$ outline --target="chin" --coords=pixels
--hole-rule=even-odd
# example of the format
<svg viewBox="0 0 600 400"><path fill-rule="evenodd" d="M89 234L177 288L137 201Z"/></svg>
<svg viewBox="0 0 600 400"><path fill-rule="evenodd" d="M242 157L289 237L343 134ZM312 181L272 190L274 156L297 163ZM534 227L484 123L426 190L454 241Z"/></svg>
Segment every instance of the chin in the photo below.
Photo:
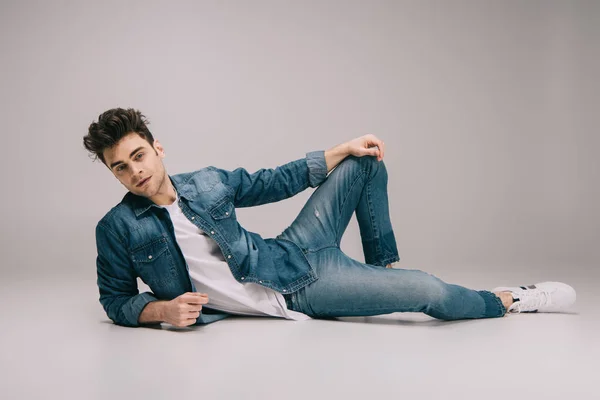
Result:
<svg viewBox="0 0 600 400"><path fill-rule="evenodd" d="M148 190L144 191L145 190L139 190L139 188L134 188L133 190L129 190L133 193L139 196L145 197L149 197L152 196L148 194L149 192Z"/></svg>

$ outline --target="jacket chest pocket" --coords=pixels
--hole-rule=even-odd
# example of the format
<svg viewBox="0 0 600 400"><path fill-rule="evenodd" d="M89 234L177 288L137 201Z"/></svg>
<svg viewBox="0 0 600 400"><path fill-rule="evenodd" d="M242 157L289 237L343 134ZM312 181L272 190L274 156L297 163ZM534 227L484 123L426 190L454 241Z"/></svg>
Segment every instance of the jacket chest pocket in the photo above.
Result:
<svg viewBox="0 0 600 400"><path fill-rule="evenodd" d="M173 269L173 263L166 239L162 237L140 246L131 251L131 257L135 268L143 282L152 288L167 284L173 279L169 279Z"/></svg>
<svg viewBox="0 0 600 400"><path fill-rule="evenodd" d="M234 215L235 209L232 202L227 198L223 198L216 203L209 211L212 218L216 220L221 220L230 218Z"/></svg>
<svg viewBox="0 0 600 400"><path fill-rule="evenodd" d="M238 235L238 225L235 213L235 208L232 202L228 197L225 197L218 201L213 207L209 209L209 214L216 224L220 229L220 233L229 240L235 240Z"/></svg>

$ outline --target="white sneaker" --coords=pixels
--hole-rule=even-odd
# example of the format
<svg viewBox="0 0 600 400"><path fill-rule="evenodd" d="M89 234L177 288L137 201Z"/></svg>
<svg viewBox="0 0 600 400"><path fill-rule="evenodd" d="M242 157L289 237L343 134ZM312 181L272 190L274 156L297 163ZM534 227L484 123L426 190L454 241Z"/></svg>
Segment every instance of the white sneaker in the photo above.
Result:
<svg viewBox="0 0 600 400"><path fill-rule="evenodd" d="M572 286L559 282L544 282L533 285L514 287L497 287L491 291L495 292L510 291L515 300L508 309L506 313L539 312L558 312L563 311L575 303L576 299L576 293Z"/></svg>

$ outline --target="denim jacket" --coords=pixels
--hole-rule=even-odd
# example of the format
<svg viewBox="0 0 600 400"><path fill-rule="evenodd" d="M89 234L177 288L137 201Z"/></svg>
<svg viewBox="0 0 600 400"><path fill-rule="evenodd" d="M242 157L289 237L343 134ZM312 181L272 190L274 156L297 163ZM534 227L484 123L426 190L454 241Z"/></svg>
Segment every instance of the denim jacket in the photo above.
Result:
<svg viewBox="0 0 600 400"><path fill-rule="evenodd" d="M286 239L262 238L259 234L247 231L237 221L235 207L250 207L279 201L293 196L309 187L317 187L327 178L327 171L324 150L307 152L305 157L271 169L261 169L251 175L243 167L230 171L211 166L192 172L168 176L179 196L179 205L187 219L213 238L219 246L234 277L240 283L251 282L270 288L283 294L294 292L317 279L317 275L305 256L307 250ZM150 199L129 192L96 225L97 264L97 282L100 294L99 300L110 319L117 325L141 326L137 319L148 302L159 300L170 300L186 292L197 291L189 275L187 263L176 241L173 225L167 210L154 204ZM199 317L194 325L211 323L229 316L226 312L210 309L210 302L203 307ZM149 287L151 292L138 293L137 276Z"/></svg>

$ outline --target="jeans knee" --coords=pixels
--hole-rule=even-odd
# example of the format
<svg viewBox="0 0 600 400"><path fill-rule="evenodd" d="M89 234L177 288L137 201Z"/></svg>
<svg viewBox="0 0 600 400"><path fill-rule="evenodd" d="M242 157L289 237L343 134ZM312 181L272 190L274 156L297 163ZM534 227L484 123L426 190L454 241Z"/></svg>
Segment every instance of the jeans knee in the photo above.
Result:
<svg viewBox="0 0 600 400"><path fill-rule="evenodd" d="M360 169L364 173L368 180L370 180L377 175L380 175L384 182L387 183L388 178L387 169L385 164L383 160L377 162L377 157L373 156L367 155L361 157L350 155L344 159L340 165L344 168L356 169Z"/></svg>
<svg viewBox="0 0 600 400"><path fill-rule="evenodd" d="M451 295L447 284L437 277L429 273L424 271L418 270L421 275L420 279L423 285L423 289L426 299L429 304L443 304Z"/></svg>
<svg viewBox="0 0 600 400"><path fill-rule="evenodd" d="M365 155L359 158L357 157L361 167L365 172L367 176L371 179L373 177L378 174L383 175L383 177L387 182L387 170L385 165L384 160L378 161L376 156Z"/></svg>
<svg viewBox="0 0 600 400"><path fill-rule="evenodd" d="M443 305L449 302L451 298L451 294L446 285L436 282L432 286L432 288L429 293L429 300L430 304L439 305L437 306Z"/></svg>

